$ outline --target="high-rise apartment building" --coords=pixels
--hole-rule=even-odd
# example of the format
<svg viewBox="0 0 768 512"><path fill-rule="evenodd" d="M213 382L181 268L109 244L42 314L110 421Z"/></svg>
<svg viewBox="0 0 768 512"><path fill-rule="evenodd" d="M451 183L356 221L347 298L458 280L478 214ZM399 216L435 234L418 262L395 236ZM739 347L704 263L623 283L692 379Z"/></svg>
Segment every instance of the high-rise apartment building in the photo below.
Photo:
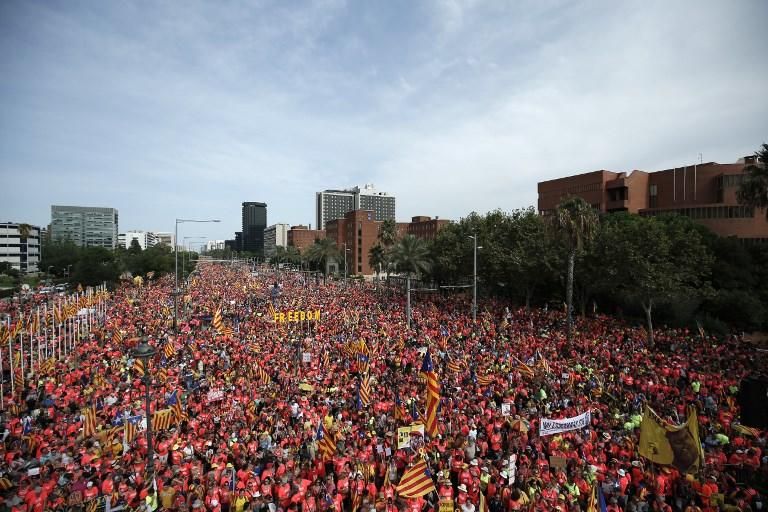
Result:
<svg viewBox="0 0 768 512"><path fill-rule="evenodd" d="M113 249L117 246L118 238L118 211L112 208L69 206L51 205L51 241L56 242L70 241L81 247L95 246Z"/></svg>
<svg viewBox="0 0 768 512"><path fill-rule="evenodd" d="M138 231L132 230L125 233L120 233L118 236L118 246L128 249L131 247L133 240L136 240L142 250L146 250L147 248L152 247L158 243L158 238L155 233L146 231Z"/></svg>
<svg viewBox="0 0 768 512"><path fill-rule="evenodd" d="M264 254L265 258L272 257L275 253L278 246L283 247L287 247L288 243L288 237L289 225L284 223L279 223L267 227L264 231Z"/></svg>
<svg viewBox="0 0 768 512"><path fill-rule="evenodd" d="M372 184L366 184L363 188L357 187L344 190L328 190L316 193L316 210L317 228L321 230L325 228L328 221L343 218L349 212L355 210L369 210L373 211L377 220L395 220L395 197L383 192L377 192Z"/></svg>
<svg viewBox="0 0 768 512"><path fill-rule="evenodd" d="M755 164L755 156L742 158L735 164L702 163L653 172L635 170L630 173L601 170L538 183L538 208L541 214L550 214L562 199L571 195L581 197L599 211L605 212L625 211L647 216L673 213L690 217L720 236L735 236L752 242L768 242L768 222L764 214L739 204L736 197L738 186L744 178L745 165Z"/></svg>
<svg viewBox="0 0 768 512"><path fill-rule="evenodd" d="M23 223L4 222L0 224L0 262L10 263L11 267L24 274L39 272L41 238L41 227Z"/></svg>
<svg viewBox="0 0 768 512"><path fill-rule="evenodd" d="M260 202L242 202L242 250L256 254L263 255L264 251L264 231L267 226L267 204Z"/></svg>

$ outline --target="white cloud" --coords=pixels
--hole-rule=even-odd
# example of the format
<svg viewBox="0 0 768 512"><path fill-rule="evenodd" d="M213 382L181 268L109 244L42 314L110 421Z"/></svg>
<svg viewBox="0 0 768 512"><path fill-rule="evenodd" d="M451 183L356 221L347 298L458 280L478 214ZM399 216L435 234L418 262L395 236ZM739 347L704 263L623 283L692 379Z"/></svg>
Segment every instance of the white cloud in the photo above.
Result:
<svg viewBox="0 0 768 512"><path fill-rule="evenodd" d="M270 221L311 222L315 190L372 182L398 197L399 218L420 214L458 218L473 210L508 209L535 204L537 180L597 169L652 169L691 162L703 151L705 160L730 161L757 148L768 132L767 73L762 65L768 45L760 30L768 8L763 2L645 2L641 4L576 4L557 1L500 2L438 0L421 3L308 2L299 7L280 2L216 5L191 2L183 11L168 3L140 9L133 4L100 4L89 9L61 9L28 3L5 4L0 19L0 104L0 175L26 175L39 184L35 194L22 200L6 188L0 193L0 217L46 223L50 203L102 204L120 207L123 228L141 228L191 212L223 218L218 239L238 229L241 200L267 201Z"/></svg>

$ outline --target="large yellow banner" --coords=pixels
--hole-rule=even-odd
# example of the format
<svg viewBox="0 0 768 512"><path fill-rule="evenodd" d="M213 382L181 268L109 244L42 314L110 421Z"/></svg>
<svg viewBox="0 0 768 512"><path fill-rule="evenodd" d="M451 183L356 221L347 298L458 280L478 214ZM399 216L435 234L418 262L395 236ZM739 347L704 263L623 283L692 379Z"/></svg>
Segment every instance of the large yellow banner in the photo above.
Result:
<svg viewBox="0 0 768 512"><path fill-rule="evenodd" d="M641 429L638 450L639 454L655 463L665 465L673 465L683 473L696 471L703 463L703 452L699 436L697 415L694 408L690 408L687 420L684 424L676 426L670 424L659 417L650 407L646 407L641 424Z"/></svg>

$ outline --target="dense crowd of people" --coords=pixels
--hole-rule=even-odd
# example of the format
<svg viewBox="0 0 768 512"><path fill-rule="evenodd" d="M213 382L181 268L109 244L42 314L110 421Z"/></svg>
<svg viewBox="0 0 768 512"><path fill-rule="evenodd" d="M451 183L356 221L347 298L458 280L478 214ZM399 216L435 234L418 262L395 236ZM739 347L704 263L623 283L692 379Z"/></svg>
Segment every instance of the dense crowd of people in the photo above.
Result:
<svg viewBox="0 0 768 512"><path fill-rule="evenodd" d="M735 399L741 378L765 370L765 358L739 337L715 338L676 329L658 330L654 347L648 346L644 331L607 316L578 317L572 341L565 340L562 311L513 309L493 300L483 302L474 324L466 297L434 295L414 300L410 330L402 292L371 284L322 283L298 273L251 272L246 268L203 264L179 300L178 335L173 329L173 282L168 277L123 285L112 294L103 323L77 343L75 351L44 374L32 375L12 398L6 385L0 488L0 509L18 511L133 509L225 512L436 511L486 512L587 510L597 487L608 511L672 511L757 510L768 507L765 494L768 466L765 431L736 429L739 411ZM695 406L706 460L694 474L681 474L674 466L654 464L637 454L640 421L646 404L673 425L685 421L687 407ZM143 430L145 389L131 350L144 339L158 349L148 368L152 414L178 403L183 413L153 432L154 470L147 466L148 444ZM398 428L424 421L425 383L420 371L427 351L440 381L439 435L412 435L406 448L399 448ZM396 488L404 473L419 460L425 460L436 491L417 498L403 498ZM589 427L544 437L539 435L540 418L569 418L591 410ZM85 409L96 410L96 433L85 435ZM286 314L282 323L279 313L320 310L319 320ZM365 404L359 395L362 376L371 387ZM138 434L127 437L135 417Z"/></svg>

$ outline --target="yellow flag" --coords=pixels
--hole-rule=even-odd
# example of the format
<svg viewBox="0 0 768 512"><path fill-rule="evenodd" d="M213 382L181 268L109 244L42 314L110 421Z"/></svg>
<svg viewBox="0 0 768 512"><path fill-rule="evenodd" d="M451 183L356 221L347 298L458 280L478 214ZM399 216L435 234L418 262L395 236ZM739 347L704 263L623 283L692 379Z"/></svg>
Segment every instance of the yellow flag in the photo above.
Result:
<svg viewBox="0 0 768 512"><path fill-rule="evenodd" d="M646 407L642 421L638 451L640 455L658 464L674 466L683 473L696 471L703 464L703 454L698 429L698 420L696 415L695 408L690 408L687 421L681 425L675 426L664 421L650 408Z"/></svg>

